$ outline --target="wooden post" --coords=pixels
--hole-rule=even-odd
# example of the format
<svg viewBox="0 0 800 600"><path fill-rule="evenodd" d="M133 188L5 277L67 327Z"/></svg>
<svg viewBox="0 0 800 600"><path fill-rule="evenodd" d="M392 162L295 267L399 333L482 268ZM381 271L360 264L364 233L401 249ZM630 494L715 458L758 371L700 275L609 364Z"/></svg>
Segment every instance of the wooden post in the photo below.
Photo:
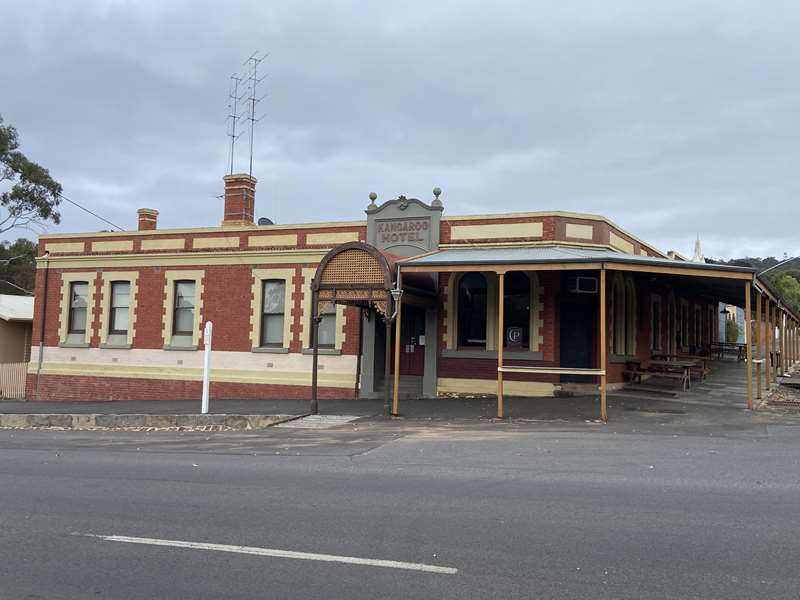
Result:
<svg viewBox="0 0 800 600"><path fill-rule="evenodd" d="M765 349L765 387L768 392L770 389L770 384L772 376L771 371L771 357L774 334L774 330L772 328L771 309L769 297L765 296L765 329L764 333Z"/></svg>
<svg viewBox="0 0 800 600"><path fill-rule="evenodd" d="M499 273L498 290L498 298L497 341L498 345L497 352L497 363L498 367L497 378L497 418L500 419L504 418L503 375L502 369L503 365L504 343L504 308L505 286L505 272Z"/></svg>
<svg viewBox="0 0 800 600"><path fill-rule="evenodd" d="M392 408L392 416L399 416L399 399L400 377L400 362L401 338L402 296L397 302L395 328L395 346L394 369L394 384ZM402 290L402 274L398 274L397 287Z"/></svg>
<svg viewBox="0 0 800 600"><path fill-rule="evenodd" d="M779 325L780 347L780 364L779 375L782 376L786 370L785 366L786 362L785 341L785 314L779 310Z"/></svg>
<svg viewBox="0 0 800 600"><path fill-rule="evenodd" d="M607 378L605 372L607 367L606 362L607 345L606 340L606 273L605 268L601 268L600 272L599 325L599 345L600 343L599 355L600 369L602 369L604 374L600 375L600 409L601 419L606 423L608 419L607 406L607 392L606 388Z"/></svg>
<svg viewBox="0 0 800 600"><path fill-rule="evenodd" d="M752 339L753 335L751 301L751 282L745 281L745 333L747 369L747 408L752 410L753 406L753 368Z"/></svg>
<svg viewBox="0 0 800 600"><path fill-rule="evenodd" d="M757 291L756 296L755 327L755 334L756 352L755 352L757 359L761 360L764 355L763 347L765 334L762 331L762 297L761 293ZM761 377L762 373L761 364L760 362L756 370L757 384L756 388L757 392L756 397L759 401L762 397L762 382Z"/></svg>
<svg viewBox="0 0 800 600"><path fill-rule="evenodd" d="M391 354L392 342L391 338L392 324L389 314L385 314L385 351L384 370L384 408L383 412L384 416L389 416L391 410L390 389L392 358ZM392 304L391 295L387 302L387 313L391 311Z"/></svg>

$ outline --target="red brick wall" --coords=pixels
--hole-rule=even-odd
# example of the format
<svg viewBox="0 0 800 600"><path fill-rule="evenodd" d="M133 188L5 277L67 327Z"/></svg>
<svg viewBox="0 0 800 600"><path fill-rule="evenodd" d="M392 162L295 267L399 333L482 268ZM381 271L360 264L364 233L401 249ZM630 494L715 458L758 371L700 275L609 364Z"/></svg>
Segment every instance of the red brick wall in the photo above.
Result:
<svg viewBox="0 0 800 600"><path fill-rule="evenodd" d="M182 381L158 379L115 378L51 375L42 375L41 380L41 400L62 401L151 400L200 400L202 391L202 384L198 381ZM310 398L310 387L301 386L249 384L215 382L210 383L210 396L212 400L287 399L305 400ZM354 389L319 387L317 396L322 399L353 399ZM26 382L26 397L30 400L35 399L36 375L28 374Z"/></svg>

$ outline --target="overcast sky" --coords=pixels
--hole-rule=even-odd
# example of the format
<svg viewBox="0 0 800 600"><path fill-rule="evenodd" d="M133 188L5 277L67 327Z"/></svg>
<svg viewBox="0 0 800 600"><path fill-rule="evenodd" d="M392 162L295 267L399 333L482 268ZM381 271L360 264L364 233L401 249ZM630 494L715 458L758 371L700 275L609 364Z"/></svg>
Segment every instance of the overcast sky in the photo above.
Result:
<svg viewBox="0 0 800 600"><path fill-rule="evenodd" d="M222 178L227 169L226 100L230 76L255 49L269 53L256 133L254 174L258 179L256 213L283 222L361 219L372 190L384 201L402 194L430 201L432 188L440 185L446 214L549 210L601 213L658 247L689 253L698 233L707 257L799 253L800 179L800 3L780 0L521 2L293 2L104 1L48 2L0 0L0 115L19 129L23 150L63 183L65 196L89 206L124 228L135 228L137 207L158 208L160 227L214 226L221 220ZM66 205L61 225L49 231L101 230L105 225ZM247 171L246 135L239 140L235 170Z"/></svg>

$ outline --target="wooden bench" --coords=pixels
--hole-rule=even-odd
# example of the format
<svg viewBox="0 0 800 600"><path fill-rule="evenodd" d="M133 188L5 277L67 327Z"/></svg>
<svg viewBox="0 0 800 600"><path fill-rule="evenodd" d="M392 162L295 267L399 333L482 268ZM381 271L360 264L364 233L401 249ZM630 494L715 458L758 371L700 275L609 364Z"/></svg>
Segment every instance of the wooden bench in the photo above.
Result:
<svg viewBox="0 0 800 600"><path fill-rule="evenodd" d="M675 380L680 382L682 388L685 392L688 388L689 383L687 375L685 373L681 373L666 371L651 371L652 376L657 377Z"/></svg>

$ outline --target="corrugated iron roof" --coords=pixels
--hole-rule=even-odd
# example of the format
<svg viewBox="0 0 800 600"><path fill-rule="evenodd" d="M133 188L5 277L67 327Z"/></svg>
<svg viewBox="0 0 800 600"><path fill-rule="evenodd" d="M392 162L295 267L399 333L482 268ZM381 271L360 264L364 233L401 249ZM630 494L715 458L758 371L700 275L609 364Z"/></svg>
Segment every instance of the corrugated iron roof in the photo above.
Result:
<svg viewBox="0 0 800 600"><path fill-rule="evenodd" d="M0 294L0 319L8 321L32 321L33 317L34 297L13 295Z"/></svg>
<svg viewBox="0 0 800 600"><path fill-rule="evenodd" d="M551 246L467 248L462 249L450 248L433 253L401 261L401 265L430 266L456 266L460 264L514 264L537 263L575 263L600 261L674 267L678 268L720 270L735 272L746 272L755 273L754 269L744 267L680 261L663 258L631 255L609 249L553 245Z"/></svg>

